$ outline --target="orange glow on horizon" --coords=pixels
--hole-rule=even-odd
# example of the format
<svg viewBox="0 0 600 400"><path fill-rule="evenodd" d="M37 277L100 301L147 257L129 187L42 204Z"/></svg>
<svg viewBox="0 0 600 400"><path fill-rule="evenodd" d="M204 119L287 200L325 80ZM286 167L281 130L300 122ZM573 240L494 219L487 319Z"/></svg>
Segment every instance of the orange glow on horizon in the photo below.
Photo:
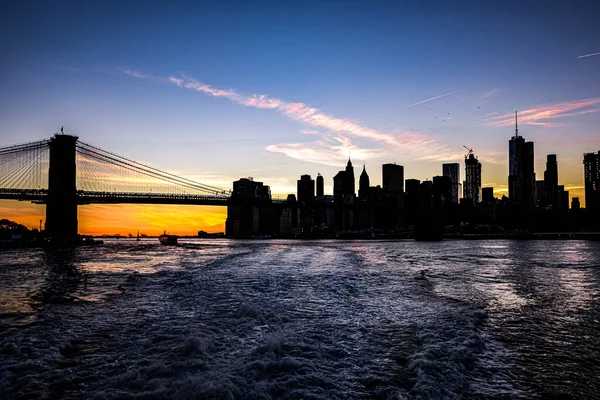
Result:
<svg viewBox="0 0 600 400"><path fill-rule="evenodd" d="M138 232L153 236L160 235L166 230L169 234L182 235L197 235L198 231L203 230L209 233L224 232L227 213L226 207L216 206L170 205L115 204L101 205L78 206L78 213L79 233L83 235L111 235L118 234L126 236L130 233L135 236ZM45 206L24 202L9 200L0 200L0 219L7 219L12 220L29 228L39 228L41 219L45 223ZM564 189L569 191L569 207L573 197L579 197L581 207L585 208L584 187L576 184L571 185L567 184ZM498 185L488 184L494 187L494 196L500 198L504 195L508 195L508 189L506 185Z"/></svg>
<svg viewBox="0 0 600 400"><path fill-rule="evenodd" d="M112 205L89 205L79 207L79 234L90 235L117 234L126 235L130 233L136 236L138 229L142 233L149 235L158 235L166 231L171 234L180 235L196 235L200 229L210 233L223 232L226 218L226 207L212 206L161 205L110 204Z"/></svg>
<svg viewBox="0 0 600 400"><path fill-rule="evenodd" d="M138 229L142 233L152 236L161 235L165 230L170 234L195 236L200 229L210 233L225 232L226 207L216 206L160 205L113 204L109 205L88 205L78 207L79 234L87 235L119 234L125 236L130 233L136 236ZM0 219L5 218L15 221L31 229L39 227L40 219L45 221L45 206L22 202L7 200L0 200Z"/></svg>

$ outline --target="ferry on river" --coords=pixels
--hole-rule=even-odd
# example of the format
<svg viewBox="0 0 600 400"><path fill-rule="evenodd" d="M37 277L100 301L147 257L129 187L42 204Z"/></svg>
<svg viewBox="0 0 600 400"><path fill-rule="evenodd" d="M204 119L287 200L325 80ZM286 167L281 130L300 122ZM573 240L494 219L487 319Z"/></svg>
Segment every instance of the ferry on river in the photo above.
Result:
<svg viewBox="0 0 600 400"><path fill-rule="evenodd" d="M166 231L164 231L164 234L159 236L159 240L162 245L177 245L177 236L170 235L166 234Z"/></svg>

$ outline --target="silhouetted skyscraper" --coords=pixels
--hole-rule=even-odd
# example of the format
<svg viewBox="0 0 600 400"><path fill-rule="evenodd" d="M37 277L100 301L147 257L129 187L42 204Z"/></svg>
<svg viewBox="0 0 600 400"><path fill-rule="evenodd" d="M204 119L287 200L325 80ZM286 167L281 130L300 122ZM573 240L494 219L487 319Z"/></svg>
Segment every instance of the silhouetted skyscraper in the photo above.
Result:
<svg viewBox="0 0 600 400"><path fill-rule="evenodd" d="M419 190L420 185L420 181L417 179L407 179L406 182L406 194L408 195L413 194L417 194Z"/></svg>
<svg viewBox="0 0 600 400"><path fill-rule="evenodd" d="M526 142L522 136L519 136L517 120L517 114L515 111L515 135L509 141L509 177L508 181L509 191L509 198L518 204L529 208L533 207L535 188L534 155L534 147L533 142Z"/></svg>
<svg viewBox="0 0 600 400"><path fill-rule="evenodd" d="M535 206L539 208L543 208L544 207L545 197L545 184L544 180L536 180L535 185Z"/></svg>
<svg viewBox="0 0 600 400"><path fill-rule="evenodd" d="M382 179L383 187L384 191L393 192L404 192L404 169L402 165L389 163L382 165Z"/></svg>
<svg viewBox="0 0 600 400"><path fill-rule="evenodd" d="M316 180L316 196L321 197L319 196L324 196L324 180L323 176L319 173Z"/></svg>
<svg viewBox="0 0 600 400"><path fill-rule="evenodd" d="M589 210L600 210L600 151L597 153L588 153L584 154L584 174L585 196L585 207Z"/></svg>
<svg viewBox="0 0 600 400"><path fill-rule="evenodd" d="M353 167L349 158L345 171L339 171L334 178L334 203L339 205L344 204L353 204L355 197L355 183ZM336 208L335 215L335 222L337 230L346 230L354 228L354 214L353 210Z"/></svg>
<svg viewBox="0 0 600 400"><path fill-rule="evenodd" d="M440 202L447 201L453 201L452 188L452 182L450 177L445 175L440 176L435 176L432 178L433 184L432 188L434 196L436 196Z"/></svg>
<svg viewBox="0 0 600 400"><path fill-rule="evenodd" d="M548 154L547 157L546 166L546 170L544 173L544 196L543 205L548 209L552 209L556 208L557 203L558 183L558 168L557 159L555 154Z"/></svg>
<svg viewBox="0 0 600 400"><path fill-rule="evenodd" d="M564 185L558 185L557 189L556 200L556 209L563 211L567 211L569 208L569 191L564 190Z"/></svg>
<svg viewBox="0 0 600 400"><path fill-rule="evenodd" d="M265 185L261 182L254 181L252 178L243 178L233 183L233 189L231 197L231 201L227 208L226 233L228 236L239 237L246 237L252 235L269 234L273 234L273 225L271 205L271 195L269 186Z"/></svg>
<svg viewBox="0 0 600 400"><path fill-rule="evenodd" d="M346 172L344 171L339 171L333 178L333 188L334 200L337 204L337 202L341 202L344 195L347 190L345 188L346 176L345 178Z"/></svg>
<svg viewBox="0 0 600 400"><path fill-rule="evenodd" d="M495 197L494 199L493 191L493 187L484 187L486 188L482 188L482 202L487 203L494 203Z"/></svg>
<svg viewBox="0 0 600 400"><path fill-rule="evenodd" d="M231 198L237 200L250 200L254 199L267 200L271 200L271 196L270 187L261 183L263 182L254 181L253 178L242 178L237 181L233 181L233 189L232 193Z"/></svg>
<svg viewBox="0 0 600 400"><path fill-rule="evenodd" d="M359 181L359 189L358 196L360 199L364 199L368 198L369 189L370 183L369 177L366 171L366 167L367 166L363 165L363 170L360 176Z"/></svg>
<svg viewBox="0 0 600 400"><path fill-rule="evenodd" d="M460 163L444 163L442 165L443 175L449 177L451 181L452 186L451 190L452 196L452 200L454 203L458 203L459 199L460 172Z"/></svg>
<svg viewBox="0 0 600 400"><path fill-rule="evenodd" d="M472 152L469 152L467 156L465 156L465 169L466 177L464 189L464 198L470 199L473 205L477 204L481 199L481 164Z"/></svg>
<svg viewBox="0 0 600 400"><path fill-rule="evenodd" d="M351 194L353 197L355 194L355 181L353 165L352 164L350 158L349 158L345 171L346 172L345 179L346 179L345 186L347 190L346 194Z"/></svg>
<svg viewBox="0 0 600 400"><path fill-rule="evenodd" d="M301 175L301 179L297 181L297 192L298 202L302 204L306 204L310 203L314 201L315 182L310 175Z"/></svg>

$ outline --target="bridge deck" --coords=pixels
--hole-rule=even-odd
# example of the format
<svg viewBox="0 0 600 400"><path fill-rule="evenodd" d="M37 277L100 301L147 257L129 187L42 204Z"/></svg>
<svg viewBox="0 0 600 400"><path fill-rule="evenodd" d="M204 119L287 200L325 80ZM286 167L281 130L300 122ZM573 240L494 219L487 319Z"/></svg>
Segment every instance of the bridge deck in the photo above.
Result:
<svg viewBox="0 0 600 400"><path fill-rule="evenodd" d="M214 196L206 195L176 194L146 193L111 192L77 191L78 205L97 204L133 204L196 205L227 206L229 202L230 198L226 196L218 195ZM0 199L16 200L21 201L29 201L39 204L45 204L47 199L48 193L48 189L14 189L0 188ZM281 204L285 201L278 199L272 199L273 203Z"/></svg>

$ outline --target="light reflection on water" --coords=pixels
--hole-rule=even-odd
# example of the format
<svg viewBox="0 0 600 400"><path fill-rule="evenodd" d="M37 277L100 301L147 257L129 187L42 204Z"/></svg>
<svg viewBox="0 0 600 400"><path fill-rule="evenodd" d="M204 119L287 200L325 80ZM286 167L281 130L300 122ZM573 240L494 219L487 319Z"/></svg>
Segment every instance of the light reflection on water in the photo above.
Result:
<svg viewBox="0 0 600 400"><path fill-rule="evenodd" d="M179 247L160 246L153 241L108 241L104 246L58 251L44 250L2 251L0 266L0 353L5 361L0 367L0 397L122 398L142 395L150 397L245 398L291 397L342 398L533 398L570 395L574 398L591 398L599 392L600 322L599 311L600 243L588 242L527 241L450 241L439 243L418 243L410 241L232 241L224 240L183 240Z"/></svg>

